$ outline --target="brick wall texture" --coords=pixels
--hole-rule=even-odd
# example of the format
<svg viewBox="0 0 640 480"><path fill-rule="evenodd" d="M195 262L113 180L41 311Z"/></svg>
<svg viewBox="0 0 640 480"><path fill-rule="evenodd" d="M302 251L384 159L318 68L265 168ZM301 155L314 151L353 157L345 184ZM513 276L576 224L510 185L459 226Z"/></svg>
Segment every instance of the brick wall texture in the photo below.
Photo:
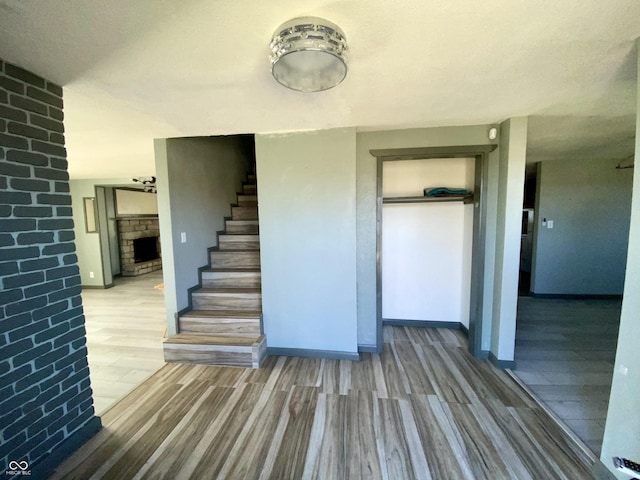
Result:
<svg viewBox="0 0 640 480"><path fill-rule="evenodd" d="M137 276L141 275L162 269L162 260L160 256L156 259L150 261L135 263L134 248L134 239L149 237L156 237L156 244L158 252L161 256L161 251L159 223L159 218L133 217L131 218L123 218L118 220L118 228L120 240L121 268L123 276Z"/></svg>
<svg viewBox="0 0 640 480"><path fill-rule="evenodd" d="M46 458L49 453L94 418L93 400L90 385L79 271L76 258L64 136L62 87L0 59L0 430L0 476L4 474L10 461L28 462L31 466Z"/></svg>

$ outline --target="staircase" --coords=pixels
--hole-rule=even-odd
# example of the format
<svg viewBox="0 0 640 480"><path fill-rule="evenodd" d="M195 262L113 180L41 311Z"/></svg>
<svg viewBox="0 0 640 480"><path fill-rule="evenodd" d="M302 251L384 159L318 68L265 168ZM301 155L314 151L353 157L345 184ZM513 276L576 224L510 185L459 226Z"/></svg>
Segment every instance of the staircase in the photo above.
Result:
<svg viewBox="0 0 640 480"><path fill-rule="evenodd" d="M266 340L261 331L261 315L262 311L261 292L260 252L256 182L256 175L249 175L242 192L237 194L237 204L231 206L231 218L225 220L225 231L218 234L218 248L210 251L209 268L201 272L201 288L191 292L192 310L179 317L179 333L164 341L164 361L173 362L249 367L258 368L266 355Z"/></svg>

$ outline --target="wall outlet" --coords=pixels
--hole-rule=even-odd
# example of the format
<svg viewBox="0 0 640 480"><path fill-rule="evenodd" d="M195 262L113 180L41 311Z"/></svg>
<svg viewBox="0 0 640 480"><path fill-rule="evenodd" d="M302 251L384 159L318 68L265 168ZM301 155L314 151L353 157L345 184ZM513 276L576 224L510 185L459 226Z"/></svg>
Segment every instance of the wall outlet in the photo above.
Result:
<svg viewBox="0 0 640 480"><path fill-rule="evenodd" d="M94 272L90 271L92 272L89 272L89 277L93 279L95 275L94 276Z"/></svg>
<svg viewBox="0 0 640 480"><path fill-rule="evenodd" d="M552 220L547 220L547 228L549 229L553 229L554 227L554 221Z"/></svg>
<svg viewBox="0 0 640 480"><path fill-rule="evenodd" d="M181 243L186 243L187 241L186 232L181 232Z"/></svg>

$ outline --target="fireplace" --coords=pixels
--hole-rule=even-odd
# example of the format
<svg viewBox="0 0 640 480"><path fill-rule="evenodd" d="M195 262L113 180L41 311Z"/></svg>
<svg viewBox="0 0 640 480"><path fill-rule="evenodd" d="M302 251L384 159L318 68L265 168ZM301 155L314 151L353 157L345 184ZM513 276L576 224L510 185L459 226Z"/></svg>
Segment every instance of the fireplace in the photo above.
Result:
<svg viewBox="0 0 640 480"><path fill-rule="evenodd" d="M144 262L157 259L158 257L158 251L157 246L158 236L152 236L150 237L146 237L138 238L133 240L134 259L134 263Z"/></svg>
<svg viewBox="0 0 640 480"><path fill-rule="evenodd" d="M159 236L159 224L157 216L147 216L145 217L122 217L118 218L118 225L120 241L121 272L123 276L136 276L162 269L160 237Z"/></svg>

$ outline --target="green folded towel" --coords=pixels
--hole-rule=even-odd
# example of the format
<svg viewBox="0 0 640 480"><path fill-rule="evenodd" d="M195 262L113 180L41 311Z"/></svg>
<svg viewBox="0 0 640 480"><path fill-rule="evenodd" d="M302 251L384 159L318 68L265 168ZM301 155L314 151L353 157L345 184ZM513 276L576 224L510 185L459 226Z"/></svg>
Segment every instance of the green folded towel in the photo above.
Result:
<svg viewBox="0 0 640 480"><path fill-rule="evenodd" d="M424 196L463 196L468 195L471 193L466 189L457 188L441 187L436 187L432 188L424 188Z"/></svg>

